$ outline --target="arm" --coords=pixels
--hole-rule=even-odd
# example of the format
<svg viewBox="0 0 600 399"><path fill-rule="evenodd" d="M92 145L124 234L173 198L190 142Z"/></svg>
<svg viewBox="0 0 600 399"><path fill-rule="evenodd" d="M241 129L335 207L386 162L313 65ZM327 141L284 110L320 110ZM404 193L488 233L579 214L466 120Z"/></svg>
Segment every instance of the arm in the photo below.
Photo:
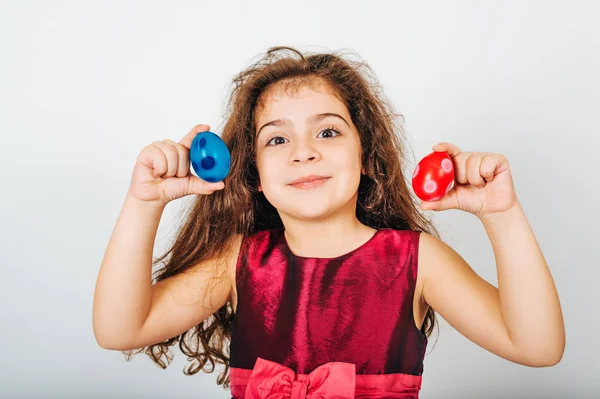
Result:
<svg viewBox="0 0 600 399"><path fill-rule="evenodd" d="M151 280L153 248L158 226L164 207L135 199L128 194L109 242L98 276L94 295L93 312L93 329L98 344L104 348L117 350L136 349L179 335L205 319L226 303L231 291L231 272L217 284L210 285L216 287L206 296L208 283L215 271L215 262L204 262L183 273L171 277L152 285ZM229 268L235 267L234 260L238 253L231 253L226 261Z"/></svg>
<svg viewBox="0 0 600 399"><path fill-rule="evenodd" d="M498 289L480 278L458 254L443 242L427 234L421 234L419 267L423 274L422 293L424 301L467 338L490 352L517 363L530 366L550 366L559 362L563 355L565 344L564 324L558 295L546 262L521 206L518 202L514 207L501 214L488 215L480 218L490 239L494 251L498 275Z"/></svg>

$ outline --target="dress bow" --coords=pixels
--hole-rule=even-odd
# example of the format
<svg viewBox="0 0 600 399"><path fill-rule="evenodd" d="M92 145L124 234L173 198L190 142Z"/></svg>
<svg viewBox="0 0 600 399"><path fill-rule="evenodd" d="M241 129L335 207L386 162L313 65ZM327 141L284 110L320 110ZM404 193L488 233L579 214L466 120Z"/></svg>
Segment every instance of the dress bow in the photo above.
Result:
<svg viewBox="0 0 600 399"><path fill-rule="evenodd" d="M295 371L279 363L258 357L248 381L244 398L249 399L354 399L356 378L355 365L351 363L337 362L330 362L319 366L308 374L296 374Z"/></svg>

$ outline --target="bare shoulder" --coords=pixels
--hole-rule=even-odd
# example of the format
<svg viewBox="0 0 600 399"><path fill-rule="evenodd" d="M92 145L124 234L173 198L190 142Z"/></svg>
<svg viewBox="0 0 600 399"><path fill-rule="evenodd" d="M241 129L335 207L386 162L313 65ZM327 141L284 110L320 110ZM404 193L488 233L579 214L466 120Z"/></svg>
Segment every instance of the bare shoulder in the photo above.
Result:
<svg viewBox="0 0 600 399"><path fill-rule="evenodd" d="M423 268L422 272L427 272L427 267L431 265L431 260L439 260L452 255L456 252L447 244L439 238L426 232L420 232L419 245L419 266Z"/></svg>
<svg viewBox="0 0 600 399"><path fill-rule="evenodd" d="M420 233L419 250L419 274L422 291L426 300L429 293L429 297L438 296L444 292L449 292L462 289L473 284L481 287L482 281L472 268L458 252L441 239L425 232ZM444 298L436 298L440 301Z"/></svg>
<svg viewBox="0 0 600 399"><path fill-rule="evenodd" d="M440 239L426 232L420 232L419 236L418 253L418 268L415 292L415 296L413 304L416 326L421 326L429 307L433 305L426 300L425 290L425 286L428 281L430 276L435 273L435 269L446 263L449 257L453 256L454 250Z"/></svg>
<svg viewBox="0 0 600 399"><path fill-rule="evenodd" d="M420 232L419 249L419 266L422 267L424 274L429 275L437 271L436 268L445 267L452 267L465 270L470 269L470 267L456 250L440 238L425 232Z"/></svg>
<svg viewBox="0 0 600 399"><path fill-rule="evenodd" d="M435 253L443 243L436 237L426 232L419 232L418 259L418 271L416 285L416 294L423 307L425 304L423 294L424 285L428 274L431 273L431 255L435 256Z"/></svg>
<svg viewBox="0 0 600 399"><path fill-rule="evenodd" d="M419 269L417 286L422 297L429 305L433 305L431 300L433 296L437 296L452 287L462 287L465 280L471 280L477 277L473 270L460 255L460 254L441 239L426 232L421 232L419 242L419 261L418 265Z"/></svg>
<svg viewBox="0 0 600 399"><path fill-rule="evenodd" d="M236 277L237 263L241 247L244 236L243 234L236 234L232 239L230 250L228 254L227 270L229 282L231 286L229 300L235 313L237 306L237 296Z"/></svg>

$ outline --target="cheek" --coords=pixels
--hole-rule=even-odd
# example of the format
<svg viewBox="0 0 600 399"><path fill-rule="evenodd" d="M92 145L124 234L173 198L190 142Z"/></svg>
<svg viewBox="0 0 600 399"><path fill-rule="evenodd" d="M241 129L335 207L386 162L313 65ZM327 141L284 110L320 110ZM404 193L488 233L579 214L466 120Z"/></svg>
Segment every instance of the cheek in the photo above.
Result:
<svg viewBox="0 0 600 399"><path fill-rule="evenodd" d="M337 160L339 167L344 169L351 173L357 172L360 173L361 167L361 157L355 152L358 152L353 150L351 151L345 151L339 155Z"/></svg>
<svg viewBox="0 0 600 399"><path fill-rule="evenodd" d="M286 160L285 155L281 150L276 152L272 152L258 153L256 159L257 168L262 185L264 186L271 182L277 181L277 179L281 180L285 171L285 167L284 167Z"/></svg>
<svg viewBox="0 0 600 399"><path fill-rule="evenodd" d="M340 183L349 188L355 185L355 181L360 181L361 169L361 162L358 156L350 149L343 149L342 151L338 151L329 154L332 168L335 172Z"/></svg>
<svg viewBox="0 0 600 399"><path fill-rule="evenodd" d="M340 168L344 170L344 182L348 187L353 189L358 187L360 180L362 171L361 160L360 156L353 155L350 151L347 156L340 160Z"/></svg>
<svg viewBox="0 0 600 399"><path fill-rule="evenodd" d="M257 161L257 168L259 179L259 184L262 190L267 189L277 181L281 180L281 176L277 175L281 172L281 168L278 168L271 162L265 160Z"/></svg>
<svg viewBox="0 0 600 399"><path fill-rule="evenodd" d="M261 177L267 172L269 168L268 161L268 157L265 157L263 153L258 152L255 159L257 171Z"/></svg>

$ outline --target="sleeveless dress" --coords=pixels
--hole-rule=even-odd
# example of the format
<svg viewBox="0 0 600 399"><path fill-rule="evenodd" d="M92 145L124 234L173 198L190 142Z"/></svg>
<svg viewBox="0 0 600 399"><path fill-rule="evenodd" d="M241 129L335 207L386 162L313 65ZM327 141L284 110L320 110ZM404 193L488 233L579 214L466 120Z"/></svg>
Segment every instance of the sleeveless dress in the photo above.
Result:
<svg viewBox="0 0 600 399"><path fill-rule="evenodd" d="M418 249L420 231L380 228L371 239L351 252L335 258L312 258L297 256L290 251L282 228L254 233L243 240L237 263L236 282L238 302L233 322L230 346L230 374L232 399L283 399L418 398L427 338L414 322L413 303L417 273Z"/></svg>

